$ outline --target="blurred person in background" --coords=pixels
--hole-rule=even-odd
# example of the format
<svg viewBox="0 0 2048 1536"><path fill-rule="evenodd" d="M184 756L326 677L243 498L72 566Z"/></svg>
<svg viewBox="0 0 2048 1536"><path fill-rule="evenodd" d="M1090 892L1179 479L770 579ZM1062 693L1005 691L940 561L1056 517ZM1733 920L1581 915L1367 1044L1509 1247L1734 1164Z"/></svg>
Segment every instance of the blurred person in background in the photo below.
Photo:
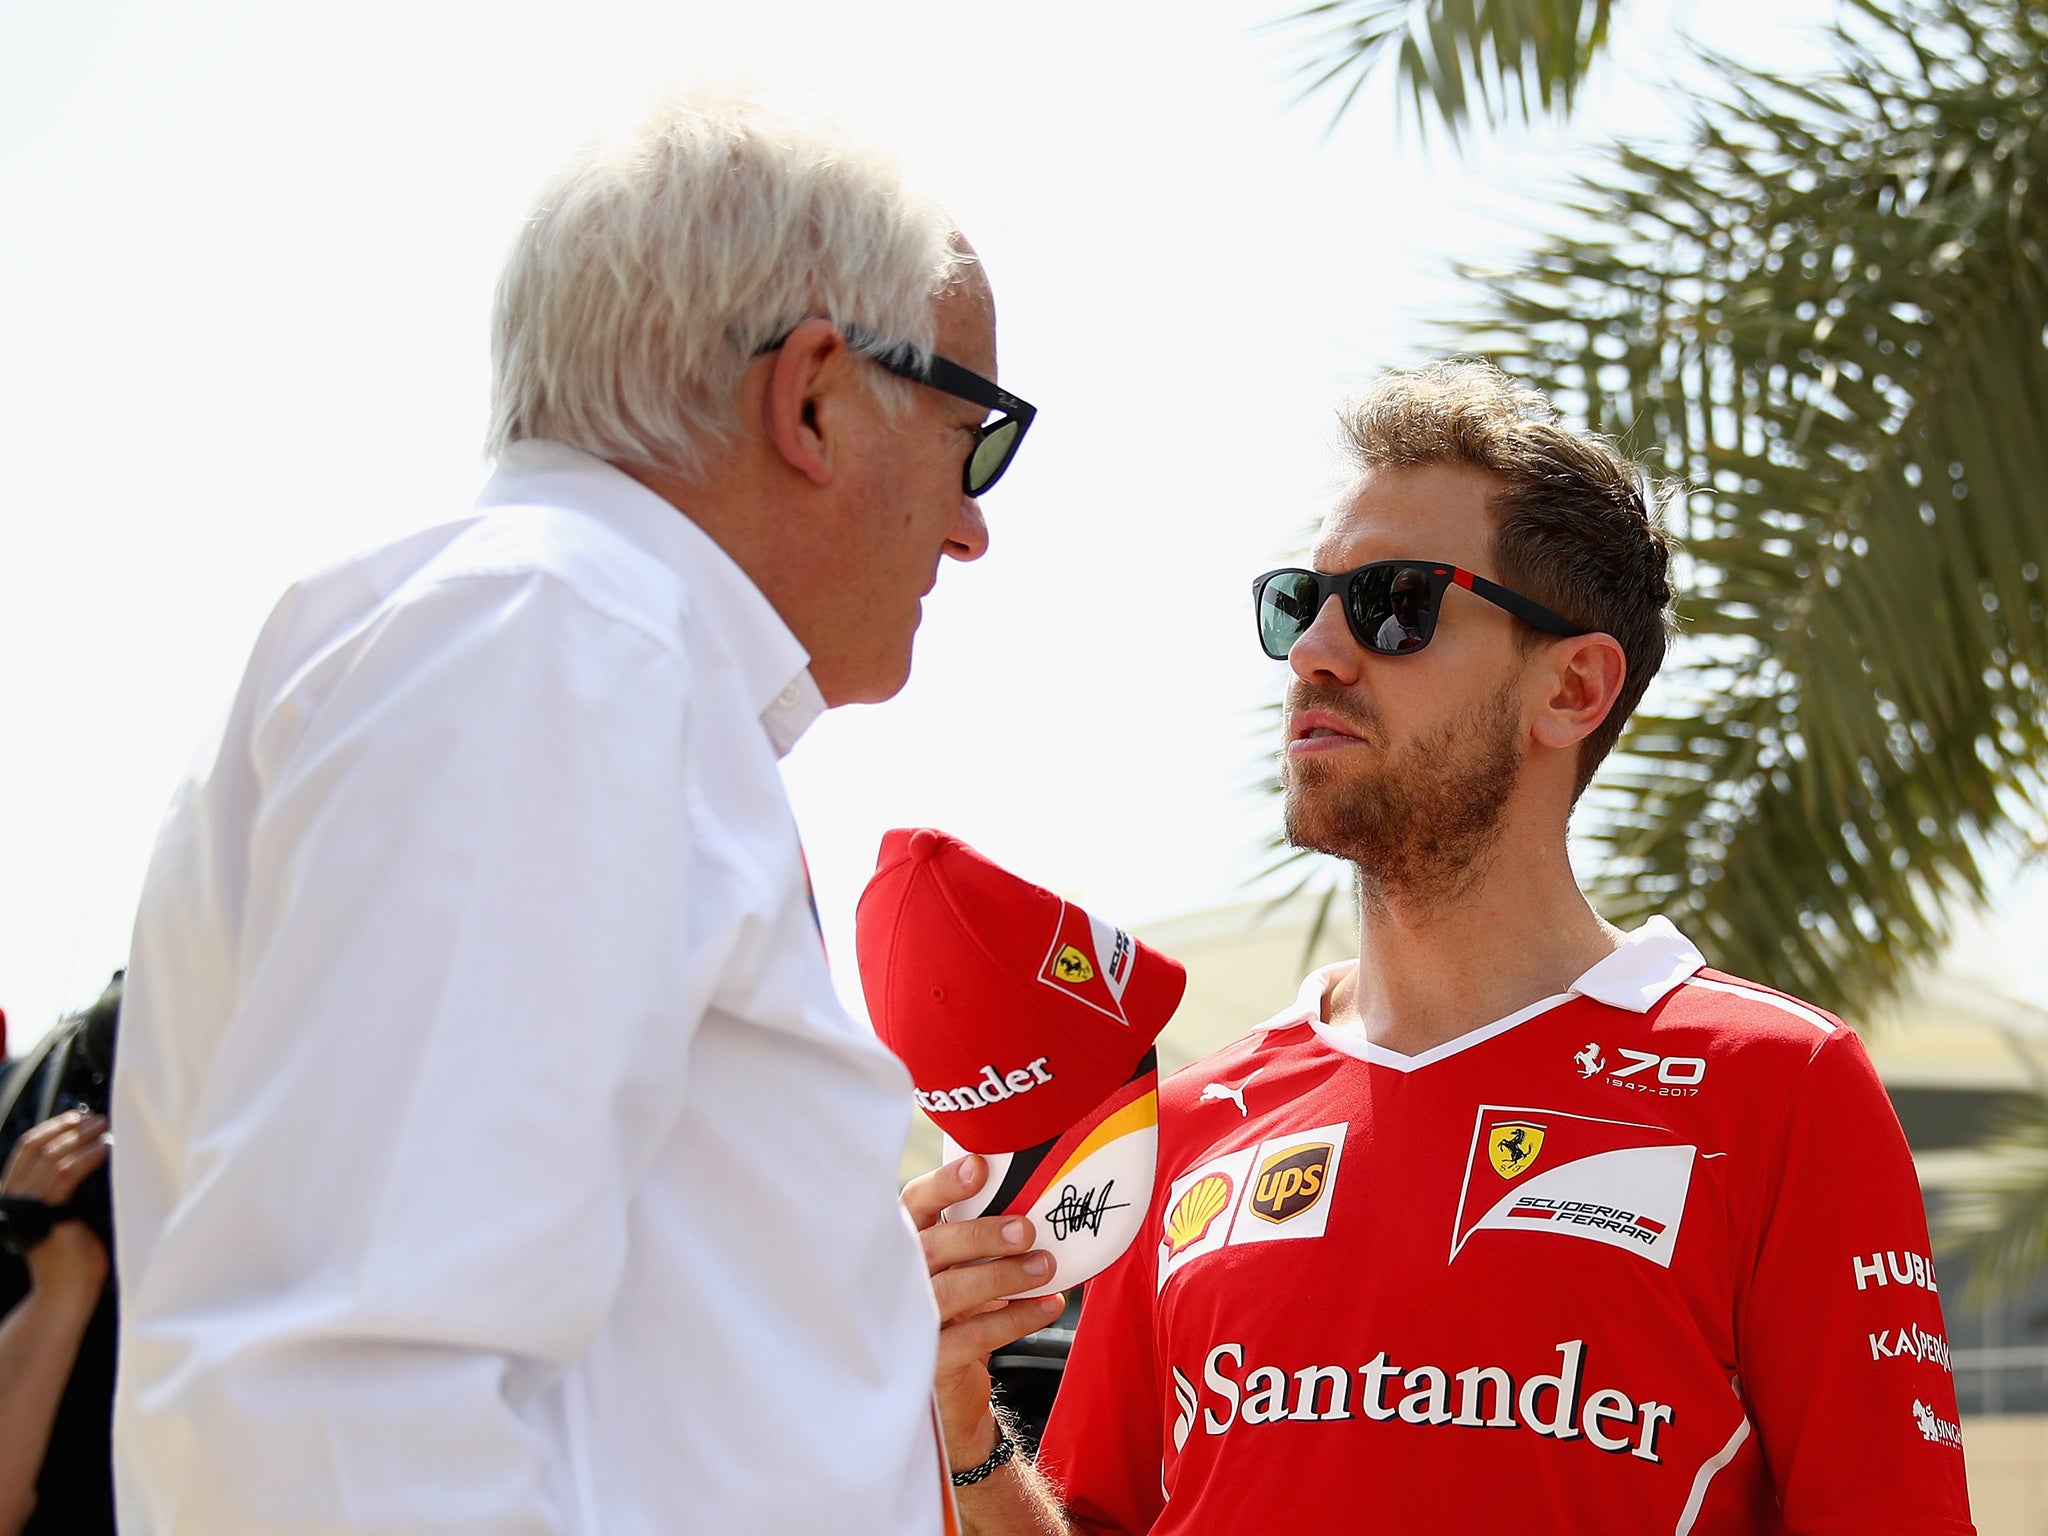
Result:
<svg viewBox="0 0 2048 1536"><path fill-rule="evenodd" d="M82 1456L77 1424L58 1433L59 1416L73 1417L70 1394L88 1332L105 1293L109 1270L108 1251L84 1220L74 1217L56 1222L18 1257L26 1286L16 1288L12 1264L0 1266L0 1305L7 1307L0 1319L0 1536L77 1536L113 1530L108 1429L113 1371L98 1372L96 1384L82 1383L96 1401L79 1404L97 1416ZM106 1163L105 1118L71 1110L33 1127L16 1144L0 1177L0 1195L66 1206L85 1177Z"/></svg>
<svg viewBox="0 0 2048 1536"><path fill-rule="evenodd" d="M109 1151L104 1110L122 987L119 972L92 1007L58 1022L34 1051L0 1069L0 1536L112 1536L114 1521L110 1436L118 1311L109 1262L110 1220L104 1174Z"/></svg>
<svg viewBox="0 0 2048 1536"><path fill-rule="evenodd" d="M115 1446L123 1536L552 1536L599 1532L938 1533L952 1518L931 1400L934 1305L894 1184L912 1101L905 1070L836 1000L777 763L826 707L891 698L907 680L922 602L945 560L980 557L988 539L977 499L1009 463L1033 412L998 386L991 290L960 233L870 148L729 99L669 105L621 141L594 146L542 194L503 271L493 324L493 476L475 510L299 583L264 628L226 725L168 812L139 909L117 1101L116 1208L126 1294ZM365 499L409 494L365 479Z"/></svg>

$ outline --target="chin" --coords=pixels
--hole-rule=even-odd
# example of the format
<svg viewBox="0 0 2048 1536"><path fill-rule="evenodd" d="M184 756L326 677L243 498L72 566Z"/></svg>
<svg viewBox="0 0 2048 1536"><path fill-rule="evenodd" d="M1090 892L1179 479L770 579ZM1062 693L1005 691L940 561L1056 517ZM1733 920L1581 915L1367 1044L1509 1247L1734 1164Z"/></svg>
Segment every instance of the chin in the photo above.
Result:
<svg viewBox="0 0 2048 1536"><path fill-rule="evenodd" d="M1335 822L1324 802L1300 795L1298 786L1289 784L1283 806L1283 837L1288 845L1306 851L1326 854L1338 858L1349 858L1351 850L1341 841Z"/></svg>
<svg viewBox="0 0 2048 1536"><path fill-rule="evenodd" d="M893 665L878 665L867 670L856 680L850 682L839 695L828 698L831 704L852 703L878 704L893 699L907 686L911 675L911 658L907 650L900 662Z"/></svg>

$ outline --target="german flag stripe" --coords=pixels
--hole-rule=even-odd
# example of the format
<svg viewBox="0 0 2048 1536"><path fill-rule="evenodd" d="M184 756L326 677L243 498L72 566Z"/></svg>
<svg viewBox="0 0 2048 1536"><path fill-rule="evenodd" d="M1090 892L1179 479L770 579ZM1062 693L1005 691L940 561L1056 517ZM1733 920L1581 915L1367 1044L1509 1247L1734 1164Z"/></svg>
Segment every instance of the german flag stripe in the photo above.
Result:
<svg viewBox="0 0 2048 1536"><path fill-rule="evenodd" d="M1030 1211L1047 1188L1060 1180L1089 1155L1118 1138L1157 1123L1156 1067L1144 1067L1097 1110L1101 1118L1071 1129L1047 1148L1015 1197L1003 1204L1003 1211ZM1146 1064L1154 1063L1153 1053L1147 1052Z"/></svg>

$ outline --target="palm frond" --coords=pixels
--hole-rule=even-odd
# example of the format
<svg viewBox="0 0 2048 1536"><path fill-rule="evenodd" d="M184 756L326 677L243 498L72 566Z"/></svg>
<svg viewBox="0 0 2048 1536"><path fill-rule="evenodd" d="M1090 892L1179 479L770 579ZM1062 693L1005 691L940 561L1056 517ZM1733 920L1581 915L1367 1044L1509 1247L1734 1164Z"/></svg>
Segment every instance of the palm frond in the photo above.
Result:
<svg viewBox="0 0 2048 1536"><path fill-rule="evenodd" d="M1580 87L1608 41L1614 0L1322 0L1279 23L1309 32L1298 73L1306 78L1303 98L1327 89L1342 90L1332 121L1343 117L1372 73L1391 53L1399 79L1399 100L1424 131L1434 122L1457 141L1477 117L1485 122L1530 122L1542 115L1568 116Z"/></svg>
<svg viewBox="0 0 2048 1536"><path fill-rule="evenodd" d="M2048 430L2048 15L2027 0L1912 0L1837 33L1840 66L1829 78L1790 86L1720 60L1731 96L1698 105L1693 141L1671 156L1617 146L1611 172L1579 189L1588 234L1550 238L1515 272L1471 275L1484 296L1452 333L1460 349L1486 352L1694 490L1682 506L1682 644L1586 805L1595 901L1618 923L1661 910L1689 929L1717 963L1841 1009L1878 996L1944 943L1952 901L1984 896L1983 854L2039 825L2048 795Z"/></svg>
<svg viewBox="0 0 2048 1536"><path fill-rule="evenodd" d="M1994 1299L2023 1289L2048 1263L2048 1097L2028 1095L2015 1102L1991 1137L1976 1149L1986 1157L1982 1171L1945 1188L1935 1216L1933 1240L1937 1255L1962 1259L1967 1267L1962 1295L1966 1305L1979 1308Z"/></svg>

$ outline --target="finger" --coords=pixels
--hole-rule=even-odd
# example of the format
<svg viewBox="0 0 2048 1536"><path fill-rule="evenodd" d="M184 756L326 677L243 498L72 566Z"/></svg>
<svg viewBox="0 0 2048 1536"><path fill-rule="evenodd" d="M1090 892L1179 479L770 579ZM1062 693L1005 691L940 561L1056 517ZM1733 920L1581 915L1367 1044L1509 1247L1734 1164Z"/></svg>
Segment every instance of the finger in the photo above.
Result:
<svg viewBox="0 0 2048 1536"><path fill-rule="evenodd" d="M919 1231L926 1230L935 1223L944 1209L979 1190L987 1176L986 1160L974 1154L968 1155L912 1180L903 1189L901 1199Z"/></svg>
<svg viewBox="0 0 2048 1536"><path fill-rule="evenodd" d="M938 1370L942 1372L982 1362L991 1353L1045 1326L1063 1310L1063 1297L1056 1295L1012 1302L1001 1309L951 1323L940 1332Z"/></svg>
<svg viewBox="0 0 2048 1536"><path fill-rule="evenodd" d="M4 1177L0 1177L0 1185L9 1193L26 1193L16 1182L27 1175L40 1162L47 1147L80 1118L76 1110L38 1123L20 1136L7 1163Z"/></svg>
<svg viewBox="0 0 2048 1536"><path fill-rule="evenodd" d="M22 1135L21 1142L26 1145L40 1144L60 1135L86 1118L87 1112L82 1108L73 1108L50 1117L38 1123Z"/></svg>
<svg viewBox="0 0 2048 1536"><path fill-rule="evenodd" d="M106 1162L110 1149L103 1140L78 1148L60 1160L53 1169L46 1201L52 1204L62 1204L68 1201L87 1177Z"/></svg>
<svg viewBox="0 0 2048 1536"><path fill-rule="evenodd" d="M22 1135L17 1144L17 1153L33 1157L44 1153L78 1134L82 1128L92 1127L96 1132L105 1130L105 1119L82 1109L74 1109L40 1122Z"/></svg>
<svg viewBox="0 0 2048 1536"><path fill-rule="evenodd" d="M941 1222L923 1230L920 1237L929 1271L934 1274L946 1268L1021 1252L1029 1248L1035 1233L1034 1225L1023 1216L986 1217L964 1222Z"/></svg>
<svg viewBox="0 0 2048 1536"><path fill-rule="evenodd" d="M26 1142L33 1137L44 1145L71 1135L83 1124L96 1121L103 1129L107 1119L82 1106L78 1108L50 1116L22 1138Z"/></svg>
<svg viewBox="0 0 2048 1536"><path fill-rule="evenodd" d="M64 1127L43 1146L44 1157L54 1160L63 1158L81 1146L97 1144L105 1135L108 1126L105 1118L97 1115L84 1115Z"/></svg>
<svg viewBox="0 0 2048 1536"><path fill-rule="evenodd" d="M60 1171L79 1153L101 1145L105 1132L105 1121L96 1117L88 1117L63 1130L40 1147L35 1162L41 1181L47 1184L56 1179Z"/></svg>
<svg viewBox="0 0 2048 1536"><path fill-rule="evenodd" d="M53 1182L66 1157L82 1147L96 1145L103 1140L107 1122L103 1117L76 1110L47 1119L22 1135L0 1181L0 1192L57 1203L68 1196L53 1194Z"/></svg>
<svg viewBox="0 0 2048 1536"><path fill-rule="evenodd" d="M940 1272L933 1277L933 1291L942 1322L948 1322L977 1313L988 1303L1040 1288L1050 1279L1054 1268L1052 1255L1040 1251L1018 1257L962 1266Z"/></svg>

